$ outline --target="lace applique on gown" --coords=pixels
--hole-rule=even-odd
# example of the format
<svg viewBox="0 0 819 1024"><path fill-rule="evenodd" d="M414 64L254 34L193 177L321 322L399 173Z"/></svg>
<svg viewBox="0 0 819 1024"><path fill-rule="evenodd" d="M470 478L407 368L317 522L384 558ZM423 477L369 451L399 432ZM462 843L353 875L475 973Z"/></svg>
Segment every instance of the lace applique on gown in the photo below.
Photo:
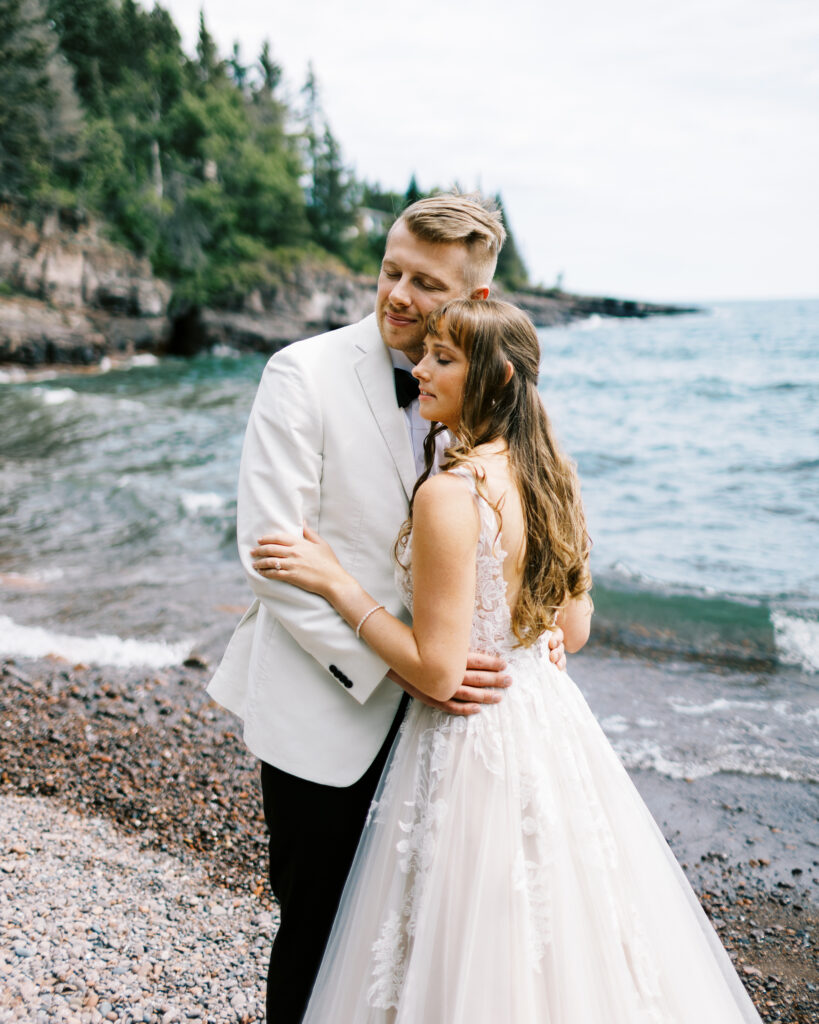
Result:
<svg viewBox="0 0 819 1024"><path fill-rule="evenodd" d="M532 648L517 647L512 633L495 512L477 492L473 475L467 468L457 470L474 494L480 520L471 649L503 655L513 682L499 703L468 717L452 716L412 702L373 803L304 1020L306 1024L560 1024L757 1024L761 1021L668 846L573 681L549 661L546 635ZM412 611L412 579L399 570L397 583L407 606Z"/></svg>

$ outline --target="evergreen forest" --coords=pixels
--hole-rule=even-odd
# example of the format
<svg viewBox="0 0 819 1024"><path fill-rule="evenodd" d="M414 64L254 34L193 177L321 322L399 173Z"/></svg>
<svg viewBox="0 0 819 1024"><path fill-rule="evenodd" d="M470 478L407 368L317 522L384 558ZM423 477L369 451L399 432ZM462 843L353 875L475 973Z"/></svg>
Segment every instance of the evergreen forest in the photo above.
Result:
<svg viewBox="0 0 819 1024"><path fill-rule="evenodd" d="M221 55L202 15L195 55L187 56L171 15L157 3L150 11L133 0L0 0L0 202L10 211L35 221L56 212L64 225L77 227L91 220L101 222L108 235L150 261L155 272L173 283L176 306L232 306L254 288L275 281L283 272L306 261L337 262L356 272L376 274L389 225L403 206L423 195L413 175L404 194L359 180L347 163L323 110L317 75L311 65L296 99L286 99L282 69L267 41L255 57L245 57L237 43L229 55ZM511 232L498 267L499 282L514 290L527 285L527 273Z"/></svg>

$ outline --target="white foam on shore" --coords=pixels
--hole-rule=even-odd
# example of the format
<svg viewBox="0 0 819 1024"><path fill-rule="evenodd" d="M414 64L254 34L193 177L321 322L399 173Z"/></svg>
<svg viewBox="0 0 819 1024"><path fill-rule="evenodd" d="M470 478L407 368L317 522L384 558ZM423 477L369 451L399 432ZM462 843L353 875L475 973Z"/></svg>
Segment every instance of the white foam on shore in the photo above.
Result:
<svg viewBox="0 0 819 1024"><path fill-rule="evenodd" d="M125 367L152 367L158 365L160 361L158 357L149 353L138 353L127 359L125 363Z"/></svg>
<svg viewBox="0 0 819 1024"><path fill-rule="evenodd" d="M675 713L695 717L714 715L726 721L742 721L747 729L751 729L763 736L771 727L771 714L792 723L803 723L808 726L819 722L819 707L803 708L789 700L763 701L717 698L705 704L694 704L680 697L672 696L666 701ZM752 712L763 712L763 715L751 715ZM744 718L743 714L748 714L749 718Z"/></svg>
<svg viewBox="0 0 819 1024"><path fill-rule="evenodd" d="M74 400L78 397L78 393L72 388L46 388L34 387L31 391L32 394L40 397L45 405L61 405Z"/></svg>
<svg viewBox="0 0 819 1024"><path fill-rule="evenodd" d="M80 400L82 406L101 411L109 411L112 407L120 410L125 410L142 412L146 407L144 403L136 400L115 395L79 392L69 387L57 388L50 388L34 386L29 393L40 400L47 406L56 406L75 401Z"/></svg>
<svg viewBox="0 0 819 1024"><path fill-rule="evenodd" d="M616 733L622 733L628 731L630 724L628 720L621 714L612 714L600 720L600 725L607 734Z"/></svg>
<svg viewBox="0 0 819 1024"><path fill-rule="evenodd" d="M190 515L195 515L202 511L216 511L224 508L227 503L226 499L221 495L211 492L192 492L189 491L181 493L180 498L181 502L186 512Z"/></svg>
<svg viewBox="0 0 819 1024"><path fill-rule="evenodd" d="M0 370L0 384L21 382L27 379L26 371L19 367L13 366L6 369Z"/></svg>
<svg viewBox="0 0 819 1024"><path fill-rule="evenodd" d="M784 663L798 666L809 673L819 672L819 622L788 614L781 611L772 611L771 618L774 629L775 644L780 657Z"/></svg>
<svg viewBox="0 0 819 1024"><path fill-rule="evenodd" d="M213 356L219 358L239 358L242 354L239 350L223 343L217 343L211 348L210 353Z"/></svg>
<svg viewBox="0 0 819 1024"><path fill-rule="evenodd" d="M722 711L732 710L745 711L764 711L770 709L770 704L762 701L733 700L725 698L717 698L705 704L700 705L688 702L681 698L671 696L667 701L675 713L693 716L700 716Z"/></svg>
<svg viewBox="0 0 819 1024"><path fill-rule="evenodd" d="M99 634L93 637L83 637L52 632L43 628L21 625L6 616L0 616L0 654L33 658L45 657L50 655L63 658L70 662L91 665L107 665L119 667L144 666L158 668L179 664L188 656L193 645L193 640L184 639L174 643L158 640L140 640L113 635Z"/></svg>
<svg viewBox="0 0 819 1024"><path fill-rule="evenodd" d="M16 366L7 366L0 370L0 383L33 383L54 380L59 376L71 372L70 368L61 368L63 373L59 374L55 369L48 369L24 367Z"/></svg>
<svg viewBox="0 0 819 1024"><path fill-rule="evenodd" d="M646 739L637 740L623 739L614 739L611 744L628 770L649 770L676 780L693 780L721 773L728 773L758 777L767 777L790 781L815 783L819 782L815 761L794 754L791 762L787 767L776 762L777 752L765 746L728 744L715 750L707 757L700 760L679 760L665 752L656 740Z"/></svg>

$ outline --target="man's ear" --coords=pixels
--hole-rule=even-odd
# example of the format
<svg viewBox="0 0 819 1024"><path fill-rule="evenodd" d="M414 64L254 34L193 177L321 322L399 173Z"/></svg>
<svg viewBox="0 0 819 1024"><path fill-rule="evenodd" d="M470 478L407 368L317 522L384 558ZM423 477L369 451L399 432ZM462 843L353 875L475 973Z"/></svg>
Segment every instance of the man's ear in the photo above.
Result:
<svg viewBox="0 0 819 1024"><path fill-rule="evenodd" d="M505 374L504 386L509 383L515 372L513 364L507 360L506 375Z"/></svg>
<svg viewBox="0 0 819 1024"><path fill-rule="evenodd" d="M477 288L469 295L470 299L477 300L484 300L488 298L489 294L489 287L485 286L483 287Z"/></svg>

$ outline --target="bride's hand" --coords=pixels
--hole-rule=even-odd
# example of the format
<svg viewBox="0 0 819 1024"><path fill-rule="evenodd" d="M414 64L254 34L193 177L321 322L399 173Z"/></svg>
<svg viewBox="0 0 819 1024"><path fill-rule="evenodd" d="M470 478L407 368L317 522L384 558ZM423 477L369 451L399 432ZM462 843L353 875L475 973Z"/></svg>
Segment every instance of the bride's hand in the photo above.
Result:
<svg viewBox="0 0 819 1024"><path fill-rule="evenodd" d="M262 537L250 553L253 559L253 568L261 575L269 579L288 583L327 598L331 592L349 580L349 576L341 566L332 549L315 531L304 525L302 538L296 538L283 534Z"/></svg>

